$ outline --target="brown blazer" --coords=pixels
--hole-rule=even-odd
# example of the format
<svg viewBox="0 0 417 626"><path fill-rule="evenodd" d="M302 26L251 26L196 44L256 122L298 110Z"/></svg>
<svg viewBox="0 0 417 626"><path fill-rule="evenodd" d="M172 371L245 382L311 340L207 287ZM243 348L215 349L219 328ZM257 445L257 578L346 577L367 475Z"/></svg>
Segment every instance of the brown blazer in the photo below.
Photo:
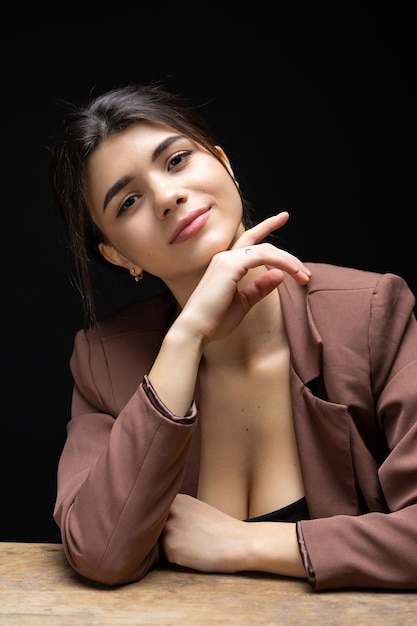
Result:
<svg viewBox="0 0 417 626"><path fill-rule="evenodd" d="M310 519L296 523L300 548L311 584L317 590L347 587L364 587L417 589L417 324L414 314L415 298L401 277L320 264L309 264L313 274L308 286L300 286L288 277L279 289L292 357L291 388L295 428ZM92 330L78 331L70 364L75 384L70 422L59 466L55 519L60 528L65 552L72 567L85 577L110 585L138 580L161 559L158 541L174 496L180 491L196 496L199 460L198 394L191 410L191 420L181 424L146 388L144 381L167 329L176 313L176 304L168 293L131 305L102 321L100 335Z"/></svg>

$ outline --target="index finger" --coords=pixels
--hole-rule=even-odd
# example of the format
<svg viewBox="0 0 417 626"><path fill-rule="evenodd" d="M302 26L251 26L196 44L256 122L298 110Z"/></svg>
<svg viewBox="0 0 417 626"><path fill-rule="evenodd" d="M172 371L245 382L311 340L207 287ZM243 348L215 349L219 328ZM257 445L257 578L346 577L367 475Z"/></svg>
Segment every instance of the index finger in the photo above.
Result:
<svg viewBox="0 0 417 626"><path fill-rule="evenodd" d="M262 221L253 227L245 231L232 247L232 249L236 249L249 246L258 243L275 230L285 225L289 218L289 214L287 211L283 211Z"/></svg>

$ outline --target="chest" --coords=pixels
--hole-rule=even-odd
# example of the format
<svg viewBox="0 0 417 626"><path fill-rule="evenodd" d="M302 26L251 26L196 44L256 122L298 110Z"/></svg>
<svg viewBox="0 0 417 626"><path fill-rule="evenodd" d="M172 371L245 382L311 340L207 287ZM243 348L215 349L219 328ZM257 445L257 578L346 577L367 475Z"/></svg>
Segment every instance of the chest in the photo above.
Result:
<svg viewBox="0 0 417 626"><path fill-rule="evenodd" d="M289 380L289 357L287 353L280 353L262 361L257 367L245 371L232 369L202 374L200 385L201 455L198 497L224 511L240 519L264 514L287 505L304 495L294 431Z"/></svg>

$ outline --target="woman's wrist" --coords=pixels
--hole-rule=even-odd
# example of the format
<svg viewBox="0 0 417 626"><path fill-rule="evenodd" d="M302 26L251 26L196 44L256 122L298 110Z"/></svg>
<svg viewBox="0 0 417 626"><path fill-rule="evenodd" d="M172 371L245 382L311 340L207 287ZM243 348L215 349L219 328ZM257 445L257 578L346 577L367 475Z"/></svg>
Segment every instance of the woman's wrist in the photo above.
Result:
<svg viewBox="0 0 417 626"><path fill-rule="evenodd" d="M202 354L201 344L197 338L185 328L184 324L176 321L171 327L164 339L157 357L148 375L148 379L160 399L171 412L178 416L186 416L193 401L197 374Z"/></svg>
<svg viewBox="0 0 417 626"><path fill-rule="evenodd" d="M244 522L247 528L241 538L242 542L240 570L259 571L286 576L306 578L306 573L301 556L298 543L295 523L279 522L260 522L248 523Z"/></svg>

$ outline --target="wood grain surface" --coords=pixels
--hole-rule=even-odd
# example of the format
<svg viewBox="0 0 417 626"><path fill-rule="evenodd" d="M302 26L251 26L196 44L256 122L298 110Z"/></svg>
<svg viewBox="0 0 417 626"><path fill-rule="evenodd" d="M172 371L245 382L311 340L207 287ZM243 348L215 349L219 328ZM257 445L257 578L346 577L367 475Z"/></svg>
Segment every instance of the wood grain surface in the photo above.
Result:
<svg viewBox="0 0 417 626"><path fill-rule="evenodd" d="M179 625L206 626L229 625L325 625L384 626L417 624L417 594L410 592L375 592L359 590L334 591L322 593L314 592L307 582L260 574L242 574L236 575L204 574L173 567L153 570L141 582L110 589L83 580L67 565L61 544L2 542L0 546L0 625L5 626L70 626Z"/></svg>

